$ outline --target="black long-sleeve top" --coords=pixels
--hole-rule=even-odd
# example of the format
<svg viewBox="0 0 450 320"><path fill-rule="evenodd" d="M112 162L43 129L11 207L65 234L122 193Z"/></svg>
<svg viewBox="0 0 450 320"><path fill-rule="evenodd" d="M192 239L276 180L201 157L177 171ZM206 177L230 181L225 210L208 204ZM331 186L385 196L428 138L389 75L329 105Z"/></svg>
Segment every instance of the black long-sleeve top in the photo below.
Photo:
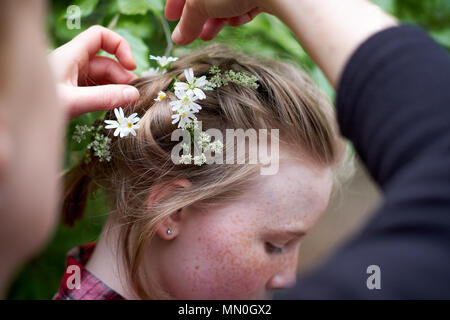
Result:
<svg viewBox="0 0 450 320"><path fill-rule="evenodd" d="M295 299L397 299L450 298L450 55L419 28L405 25L387 29L374 35L359 47L349 60L339 82L337 98L337 115L342 134L353 142L355 148L371 175L383 191L383 202L365 228L332 255L325 263L298 280L297 285L280 298ZM368 289L367 279L375 273L366 269L372 265L379 267L381 289Z"/></svg>

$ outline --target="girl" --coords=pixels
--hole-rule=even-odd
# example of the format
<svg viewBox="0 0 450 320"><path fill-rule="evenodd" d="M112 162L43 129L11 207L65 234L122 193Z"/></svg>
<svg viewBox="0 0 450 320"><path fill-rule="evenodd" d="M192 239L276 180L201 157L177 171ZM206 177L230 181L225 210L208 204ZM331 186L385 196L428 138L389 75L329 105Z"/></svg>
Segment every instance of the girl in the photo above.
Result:
<svg viewBox="0 0 450 320"><path fill-rule="evenodd" d="M142 116L135 136L117 138L110 135L112 141L110 162L92 160L89 164L82 164L67 176L64 209L65 221L71 224L82 215L88 194L97 187L103 187L109 196L110 215L98 242L75 248L68 256L67 271L55 299L269 299L274 291L294 284L300 243L326 208L346 161L345 144L339 136L333 110L325 98L303 72L282 62L260 60L214 45L172 63L167 73L138 79L135 83L140 92L139 102L127 109ZM256 77L258 86L254 88L233 82L206 92L206 99L196 101L201 107L198 117L204 129L217 128L225 135L226 129L279 129L279 169L275 175L259 175L262 164L250 164L248 160L252 145L244 153L246 161L240 164L177 164L172 161L171 150L180 142L171 140L171 134L177 127L172 121L171 95L164 99L158 98L158 93L173 87L174 77L181 81L187 81L184 71L192 68L196 78L205 77L214 65L223 71L241 72ZM229 150L228 145L236 145L234 141L225 141L224 158ZM81 281L72 281L77 271Z"/></svg>

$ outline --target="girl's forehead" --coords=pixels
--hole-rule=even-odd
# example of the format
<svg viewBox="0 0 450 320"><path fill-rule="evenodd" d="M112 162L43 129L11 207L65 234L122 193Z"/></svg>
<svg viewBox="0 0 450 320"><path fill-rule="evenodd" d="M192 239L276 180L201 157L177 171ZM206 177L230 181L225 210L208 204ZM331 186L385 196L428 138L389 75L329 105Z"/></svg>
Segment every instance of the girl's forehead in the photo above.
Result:
<svg viewBox="0 0 450 320"><path fill-rule="evenodd" d="M294 225L302 224L306 227L315 222L317 218L327 207L331 191L332 181L332 177L331 170L324 169L320 170L296 163L280 163L280 170L276 175L270 176L262 176L258 177L253 185L238 199L225 209L231 215L238 216L257 227Z"/></svg>

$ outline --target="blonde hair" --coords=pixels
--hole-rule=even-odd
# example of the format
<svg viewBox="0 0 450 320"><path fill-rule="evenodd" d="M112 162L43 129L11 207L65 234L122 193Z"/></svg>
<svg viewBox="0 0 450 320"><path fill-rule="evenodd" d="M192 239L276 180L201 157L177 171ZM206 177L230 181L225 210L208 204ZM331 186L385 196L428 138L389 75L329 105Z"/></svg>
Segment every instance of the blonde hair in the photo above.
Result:
<svg viewBox="0 0 450 320"><path fill-rule="evenodd" d="M138 102L127 109L127 113L136 112L141 116L140 127L135 138L114 139L111 148L112 158L109 163L93 162L81 165L67 175L64 207L65 221L70 225L82 215L87 197L92 190L99 186L105 189L109 197L112 217L119 227L119 243L129 281L137 295L144 299L168 297L154 282L150 291L142 285L152 280L140 267L143 262L145 248L154 235L159 222L179 209L188 206L209 207L233 200L243 192L257 175L258 165L243 164L177 165L171 161L171 150L179 142L170 140L172 131L177 128L171 121L172 111L168 99L158 102L154 101L159 91L167 91L175 76L184 81L183 71L187 68L193 68L195 75L199 77L206 74L214 64L223 70L241 71L257 77L259 86L257 90L231 83L206 93L207 99L199 101L203 109L197 114L205 132L208 128L227 129L280 129L280 137L286 145L295 146L289 150L302 150L319 165L335 168L336 173L343 166L345 155L345 144L339 134L332 106L304 72L293 66L276 61L267 61L234 52L220 45L213 45L173 62L167 74L138 79L134 84L139 89L141 96ZM178 179L186 179L192 183L191 188L175 188L159 201L149 201L149 196L171 187L170 182Z"/></svg>

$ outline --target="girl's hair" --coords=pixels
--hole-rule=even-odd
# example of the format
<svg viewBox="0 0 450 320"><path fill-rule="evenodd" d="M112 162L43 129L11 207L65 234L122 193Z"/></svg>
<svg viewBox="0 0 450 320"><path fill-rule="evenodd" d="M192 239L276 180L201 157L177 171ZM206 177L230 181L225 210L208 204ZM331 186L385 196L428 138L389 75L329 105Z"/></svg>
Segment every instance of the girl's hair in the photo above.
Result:
<svg viewBox="0 0 450 320"><path fill-rule="evenodd" d="M175 165L171 159L171 150L179 141L171 141L171 133L178 125L171 123L172 110L167 98L158 103L154 101L159 91L168 91L174 76L184 82L184 69L192 68L197 77L207 74L213 65L218 65L221 70L242 71L258 79L259 89L254 89L233 83L206 92L207 98L198 103L203 107L197 115L205 131L210 128L216 128L222 131L225 138L225 129L279 129L281 146L289 146L290 152L306 153L318 165L333 168L336 178L346 162L346 145L339 134L332 107L306 74L295 67L276 61L262 60L232 51L220 45L212 45L172 63L167 73L138 79L134 84L140 90L140 99L136 104L126 109L127 113L136 112L141 116L140 127L137 131L137 136L120 139L114 138L111 147L112 158L110 162L92 162L88 164L81 164L67 175L63 210L65 223L71 224L82 215L88 195L99 186L106 190L111 211L111 218L119 229L119 244L129 282L139 297L146 299L167 297L163 289L156 286L156 282L140 267L144 260L144 252L160 221L184 206L211 207L235 199L250 185L260 169L259 165L237 164ZM177 179L188 179L193 185L189 188L173 188L170 183ZM167 195L157 201L149 201L149 196L162 193ZM151 291L143 285L143 279L152 284ZM228 149L224 146L224 158Z"/></svg>

